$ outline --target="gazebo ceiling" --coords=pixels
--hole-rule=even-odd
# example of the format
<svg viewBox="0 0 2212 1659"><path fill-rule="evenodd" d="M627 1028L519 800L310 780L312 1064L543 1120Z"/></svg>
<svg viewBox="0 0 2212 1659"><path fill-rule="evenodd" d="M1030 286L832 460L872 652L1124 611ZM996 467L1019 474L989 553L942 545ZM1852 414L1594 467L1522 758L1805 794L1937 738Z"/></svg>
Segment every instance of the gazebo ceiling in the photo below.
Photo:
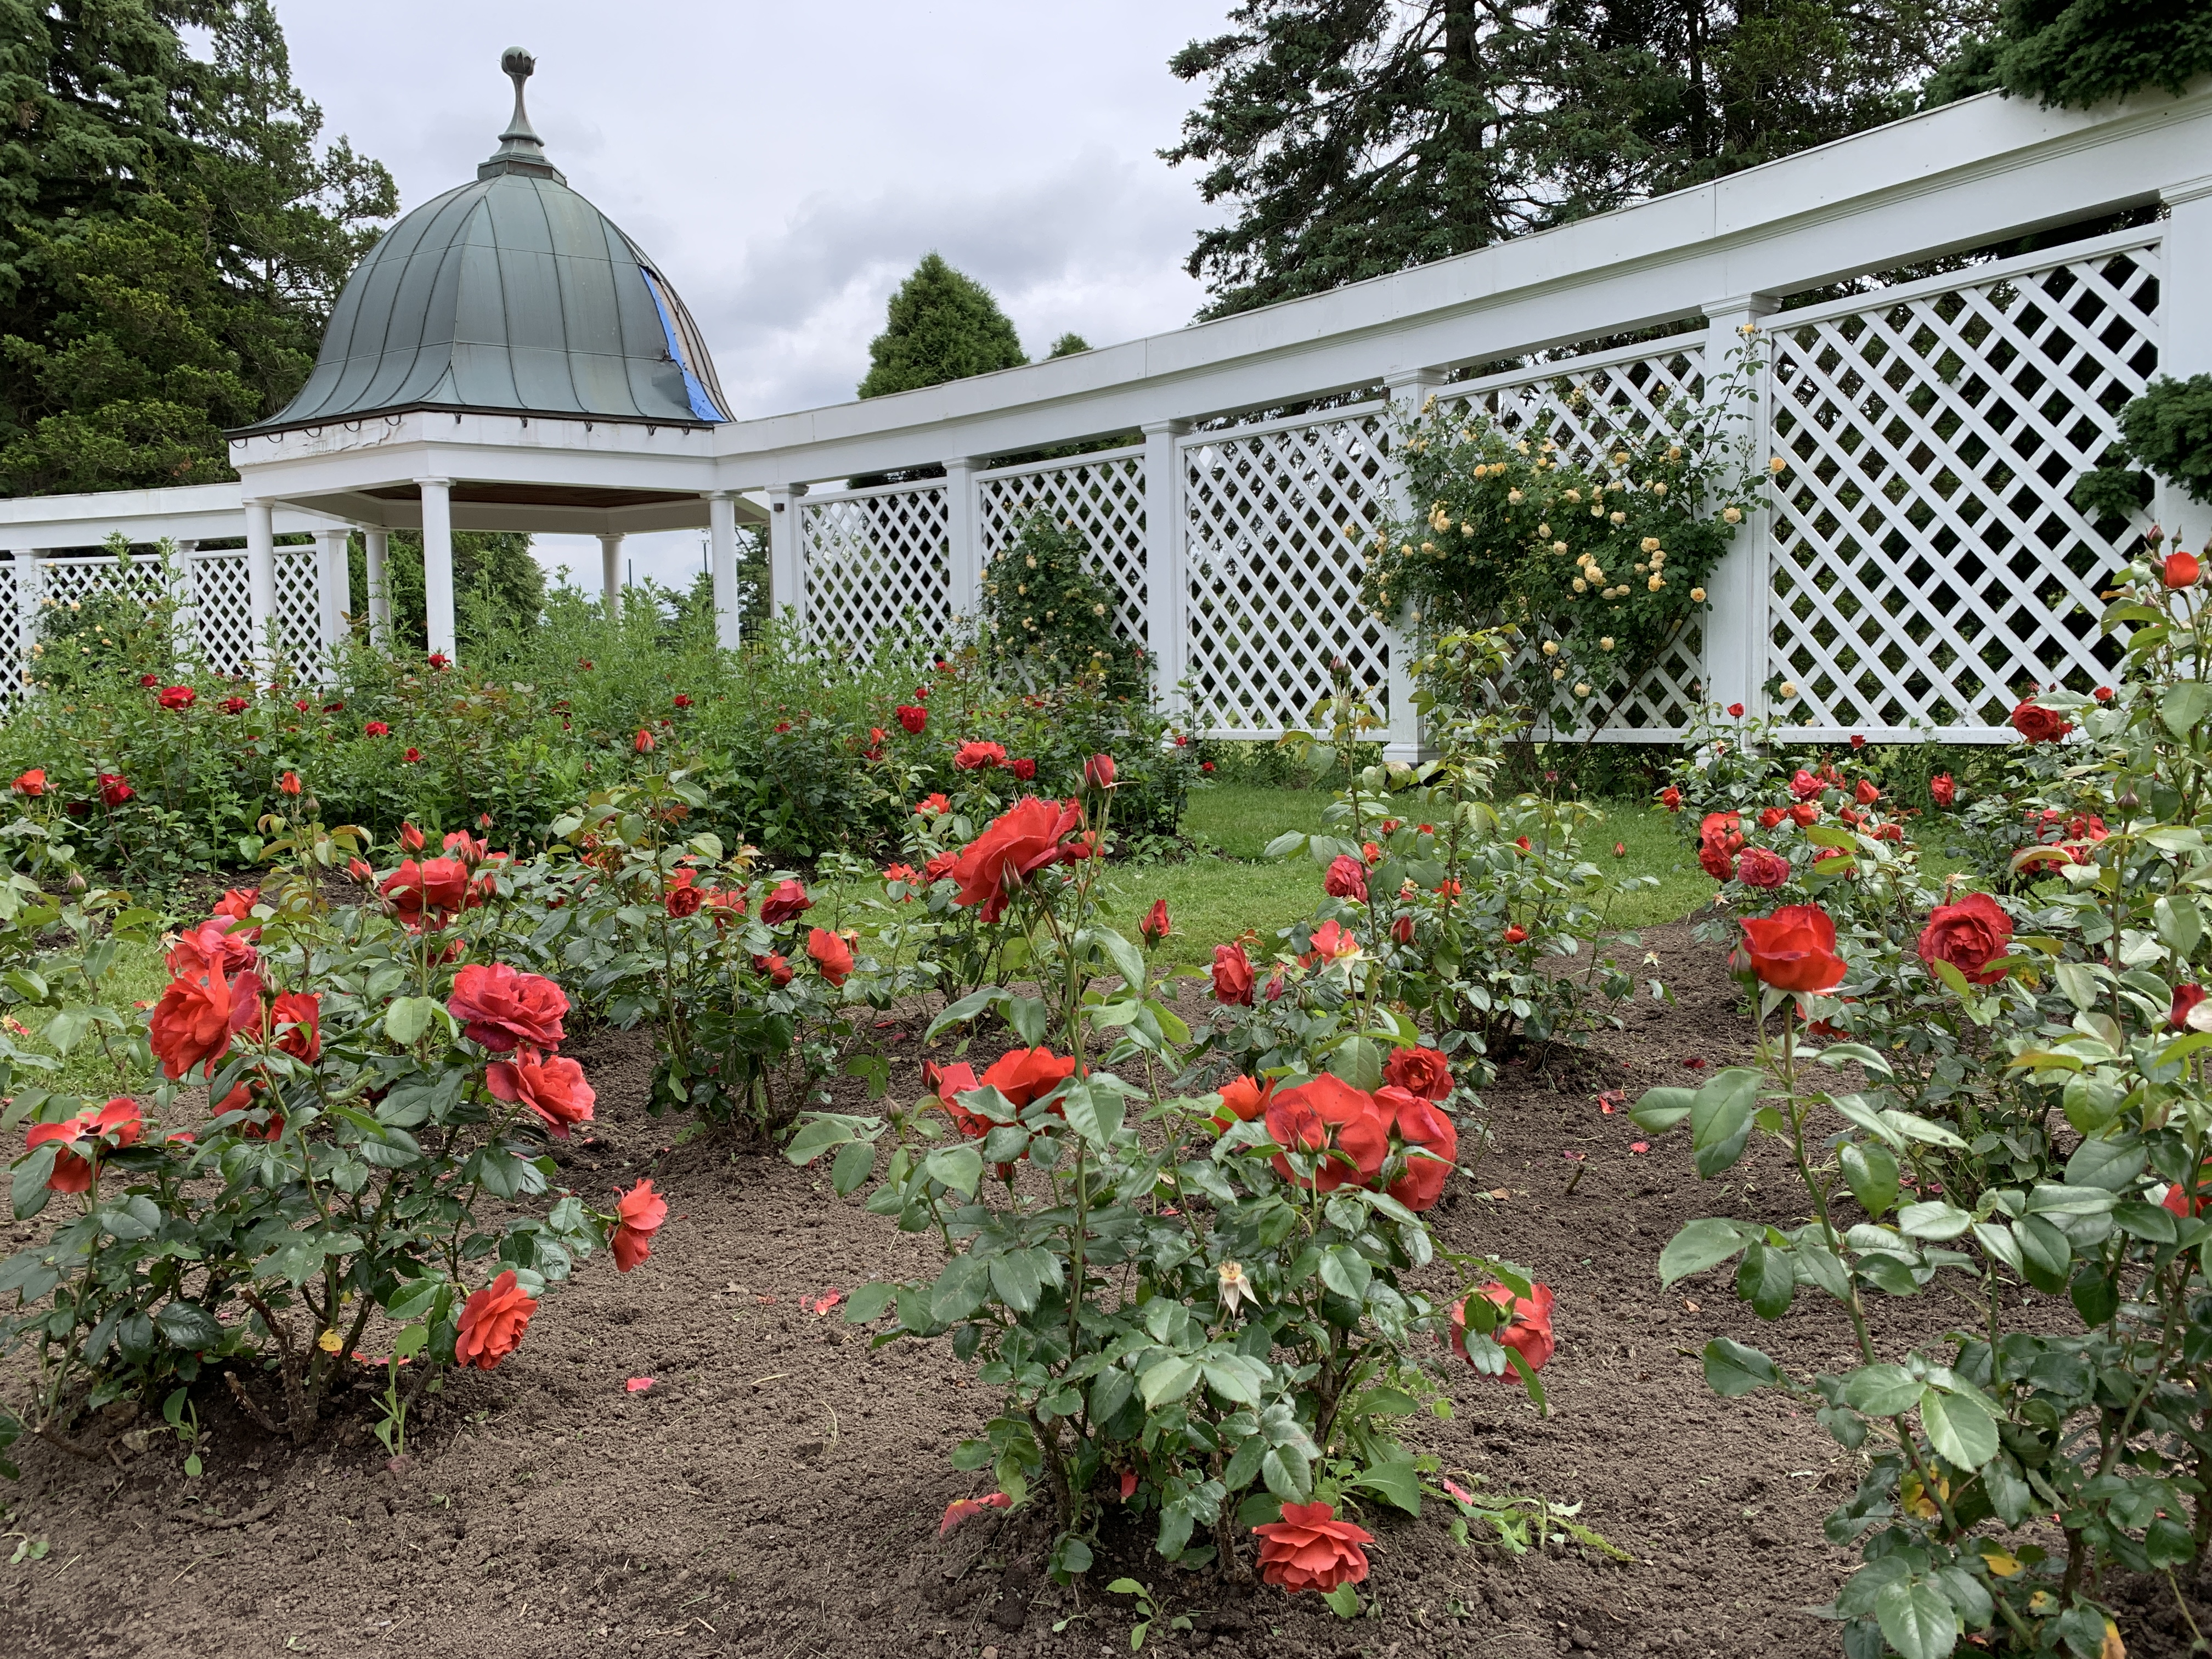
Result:
<svg viewBox="0 0 2212 1659"><path fill-rule="evenodd" d="M234 436L274 433L415 410L562 416L694 428L727 421L726 404L697 326L658 266L553 168L524 111L523 89L534 60L516 48L501 59L514 85L514 112L499 148L471 181L405 214L365 256L342 290L310 379L286 410Z"/></svg>

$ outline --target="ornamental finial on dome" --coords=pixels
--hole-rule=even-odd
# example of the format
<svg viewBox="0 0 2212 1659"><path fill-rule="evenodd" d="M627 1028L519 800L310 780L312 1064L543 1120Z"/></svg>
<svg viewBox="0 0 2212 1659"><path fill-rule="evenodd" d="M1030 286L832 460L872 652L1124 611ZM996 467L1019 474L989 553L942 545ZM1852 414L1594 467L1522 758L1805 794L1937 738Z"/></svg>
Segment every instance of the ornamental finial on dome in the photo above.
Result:
<svg viewBox="0 0 2212 1659"><path fill-rule="evenodd" d="M525 83L534 71L535 59L526 49L513 46L501 53L501 68L514 84L514 104L509 123L501 136L500 148L478 169L479 179L509 173L545 177L565 184L565 178L546 160L543 142L532 126L525 106Z"/></svg>

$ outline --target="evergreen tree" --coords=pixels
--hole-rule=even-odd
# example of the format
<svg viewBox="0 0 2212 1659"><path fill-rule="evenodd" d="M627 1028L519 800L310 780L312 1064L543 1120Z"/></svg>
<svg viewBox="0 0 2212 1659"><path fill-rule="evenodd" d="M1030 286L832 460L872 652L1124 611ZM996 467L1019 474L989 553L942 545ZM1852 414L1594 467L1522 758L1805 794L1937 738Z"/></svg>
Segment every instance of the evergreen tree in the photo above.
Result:
<svg viewBox="0 0 2212 1659"><path fill-rule="evenodd" d="M1164 160L1202 164L1201 194L1235 207L1231 222L1202 234L1186 266L1215 296L1203 315L1222 315L1428 262L1773 159L1907 112L1917 88L1971 30L1993 22L1995 0L1247 0L1231 14L1231 33L1188 46L1170 64L1179 78L1206 84L1206 96Z"/></svg>
<svg viewBox="0 0 2212 1659"><path fill-rule="evenodd" d="M935 252L927 254L890 301L886 329L870 343L872 368L857 390L863 399L908 390L1027 363L1014 329L987 289L951 266Z"/></svg>
<svg viewBox="0 0 2212 1659"><path fill-rule="evenodd" d="M1053 344L1048 354L1049 360L1090 351L1092 348L1083 337L1072 331L1062 334Z"/></svg>
<svg viewBox="0 0 2212 1659"><path fill-rule="evenodd" d="M367 222L396 212L397 195L387 173L339 142L320 145L321 113L292 85L283 38L266 0L0 0L0 106L10 112L0 145L0 489L30 494L208 482L231 477L221 430L274 413L305 380L337 289L374 233ZM194 58L178 33L187 25L203 33L207 58Z"/></svg>
<svg viewBox="0 0 2212 1659"><path fill-rule="evenodd" d="M2212 70L2212 9L2201 0L2005 0L1999 32L1992 39L1972 39L1929 84L1925 102L1932 106L1995 88L2053 106L2086 108L2155 86L2178 97L2192 80Z"/></svg>

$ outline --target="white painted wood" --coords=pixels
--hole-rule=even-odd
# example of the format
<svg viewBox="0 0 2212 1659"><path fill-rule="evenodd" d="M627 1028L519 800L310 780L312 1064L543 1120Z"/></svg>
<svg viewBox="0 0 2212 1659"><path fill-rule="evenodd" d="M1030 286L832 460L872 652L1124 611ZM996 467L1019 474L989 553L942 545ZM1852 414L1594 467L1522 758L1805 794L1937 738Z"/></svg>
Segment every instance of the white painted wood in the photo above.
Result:
<svg viewBox="0 0 2212 1659"><path fill-rule="evenodd" d="M413 481L418 485L423 559L427 647L430 654L444 656L448 661L458 660L454 599L450 493L452 480L442 477L423 477Z"/></svg>
<svg viewBox="0 0 2212 1659"><path fill-rule="evenodd" d="M341 528L318 532L316 538L319 553L314 590L323 671L326 678L334 671L337 650L349 628L349 580L348 553L350 530Z"/></svg>
<svg viewBox="0 0 2212 1659"><path fill-rule="evenodd" d="M736 500L728 491L709 493L709 558L717 642L724 649L734 649L738 645L741 619L737 583L736 534Z"/></svg>
<svg viewBox="0 0 2212 1659"><path fill-rule="evenodd" d="M1164 420L1143 427L1144 556L1146 565L1146 636L1154 657L1155 694L1170 707L1185 701L1182 686L1188 668L1188 623L1191 596L1185 559L1186 513L1180 443L1188 428L1186 422ZM1187 708L1182 710L1186 720L1198 724L1197 711Z"/></svg>
<svg viewBox="0 0 2212 1659"><path fill-rule="evenodd" d="M1413 701L1416 685L1409 665L1418 651L1419 621L1410 604L1401 603L1384 630L1384 647L1388 659L1384 760L1415 763L1425 757L1422 726ZM1386 381L1387 399L1393 420L1418 416L1429 398L1443 384L1446 370L1417 369L1393 374ZM1391 502L1395 515L1409 518L1417 508L1405 486L1403 473L1394 469ZM1364 565L1359 552L1368 539L1364 531L1358 540L1344 536L1344 551Z"/></svg>
<svg viewBox="0 0 2212 1659"><path fill-rule="evenodd" d="M800 526L798 506L803 492L781 485L768 489L771 592L769 609L771 616L781 616L787 611L803 636L805 592L799 544Z"/></svg>
<svg viewBox="0 0 2212 1659"><path fill-rule="evenodd" d="M2212 273L2212 174L2169 185L2161 194L2168 210L2161 250L2170 282L2179 288L2182 273L2189 273L2187 297L2176 295L2160 307L2163 337L2160 345L2160 371L2182 380L2212 372L2212 307L2204 301L2205 273ZM2182 489L2162 482L2154 505L2155 519L2185 546L2195 549L2212 543L2212 507L2190 501Z"/></svg>
<svg viewBox="0 0 2212 1659"><path fill-rule="evenodd" d="M605 613L610 621L619 620L623 583L623 535L617 532L602 534L598 538L601 549L601 592Z"/></svg>
<svg viewBox="0 0 2212 1659"><path fill-rule="evenodd" d="M945 550L947 570L946 602L956 629L980 617L983 556L983 538L975 461L969 457L945 461Z"/></svg>
<svg viewBox="0 0 2212 1659"><path fill-rule="evenodd" d="M249 499L245 501L246 548L247 659L275 668L275 661L270 654L271 633L276 621L277 604L272 505L267 499Z"/></svg>
<svg viewBox="0 0 2212 1659"><path fill-rule="evenodd" d="M389 531L380 527L365 527L362 531L365 550L365 581L372 636L388 647L391 639L392 610L388 570Z"/></svg>
<svg viewBox="0 0 2212 1659"><path fill-rule="evenodd" d="M1740 703L1752 717L1765 714L1770 538L1768 516L1763 504L1738 526L1727 551L1706 580L1708 604L1703 617L1704 684L1696 701L1721 711ZM1765 349L1757 331L1779 304L1772 296L1757 295L1717 300L1707 304L1703 361L1718 375L1728 372L1747 350ZM1767 392L1762 383L1755 405L1733 410L1725 434L1744 441L1754 459L1768 453Z"/></svg>

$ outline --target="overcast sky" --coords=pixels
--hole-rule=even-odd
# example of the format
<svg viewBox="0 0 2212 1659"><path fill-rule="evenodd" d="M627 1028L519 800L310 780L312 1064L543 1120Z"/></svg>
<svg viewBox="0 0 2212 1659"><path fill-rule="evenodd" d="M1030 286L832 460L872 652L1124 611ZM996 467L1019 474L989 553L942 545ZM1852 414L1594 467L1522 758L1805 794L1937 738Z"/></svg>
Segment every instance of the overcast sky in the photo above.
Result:
<svg viewBox="0 0 2212 1659"><path fill-rule="evenodd" d="M392 170L404 210L472 176L506 122L510 98L497 58L509 44L535 53L529 112L555 165L664 267L701 324L736 415L768 414L850 399L892 289L931 248L992 289L1033 357L1070 329L1097 346L1184 325L1204 297L1180 267L1199 228L1218 216L1199 200L1190 167L1170 170L1154 153L1172 143L1196 91L1167 72L1166 59L1188 40L1220 31L1229 0L846 0L832 5L737 0L659 0L650 6L594 0L276 0L300 87L324 109L327 127ZM631 538L637 574L670 579L699 568L697 537ZM582 538L541 538L543 556L596 580L597 544Z"/></svg>

